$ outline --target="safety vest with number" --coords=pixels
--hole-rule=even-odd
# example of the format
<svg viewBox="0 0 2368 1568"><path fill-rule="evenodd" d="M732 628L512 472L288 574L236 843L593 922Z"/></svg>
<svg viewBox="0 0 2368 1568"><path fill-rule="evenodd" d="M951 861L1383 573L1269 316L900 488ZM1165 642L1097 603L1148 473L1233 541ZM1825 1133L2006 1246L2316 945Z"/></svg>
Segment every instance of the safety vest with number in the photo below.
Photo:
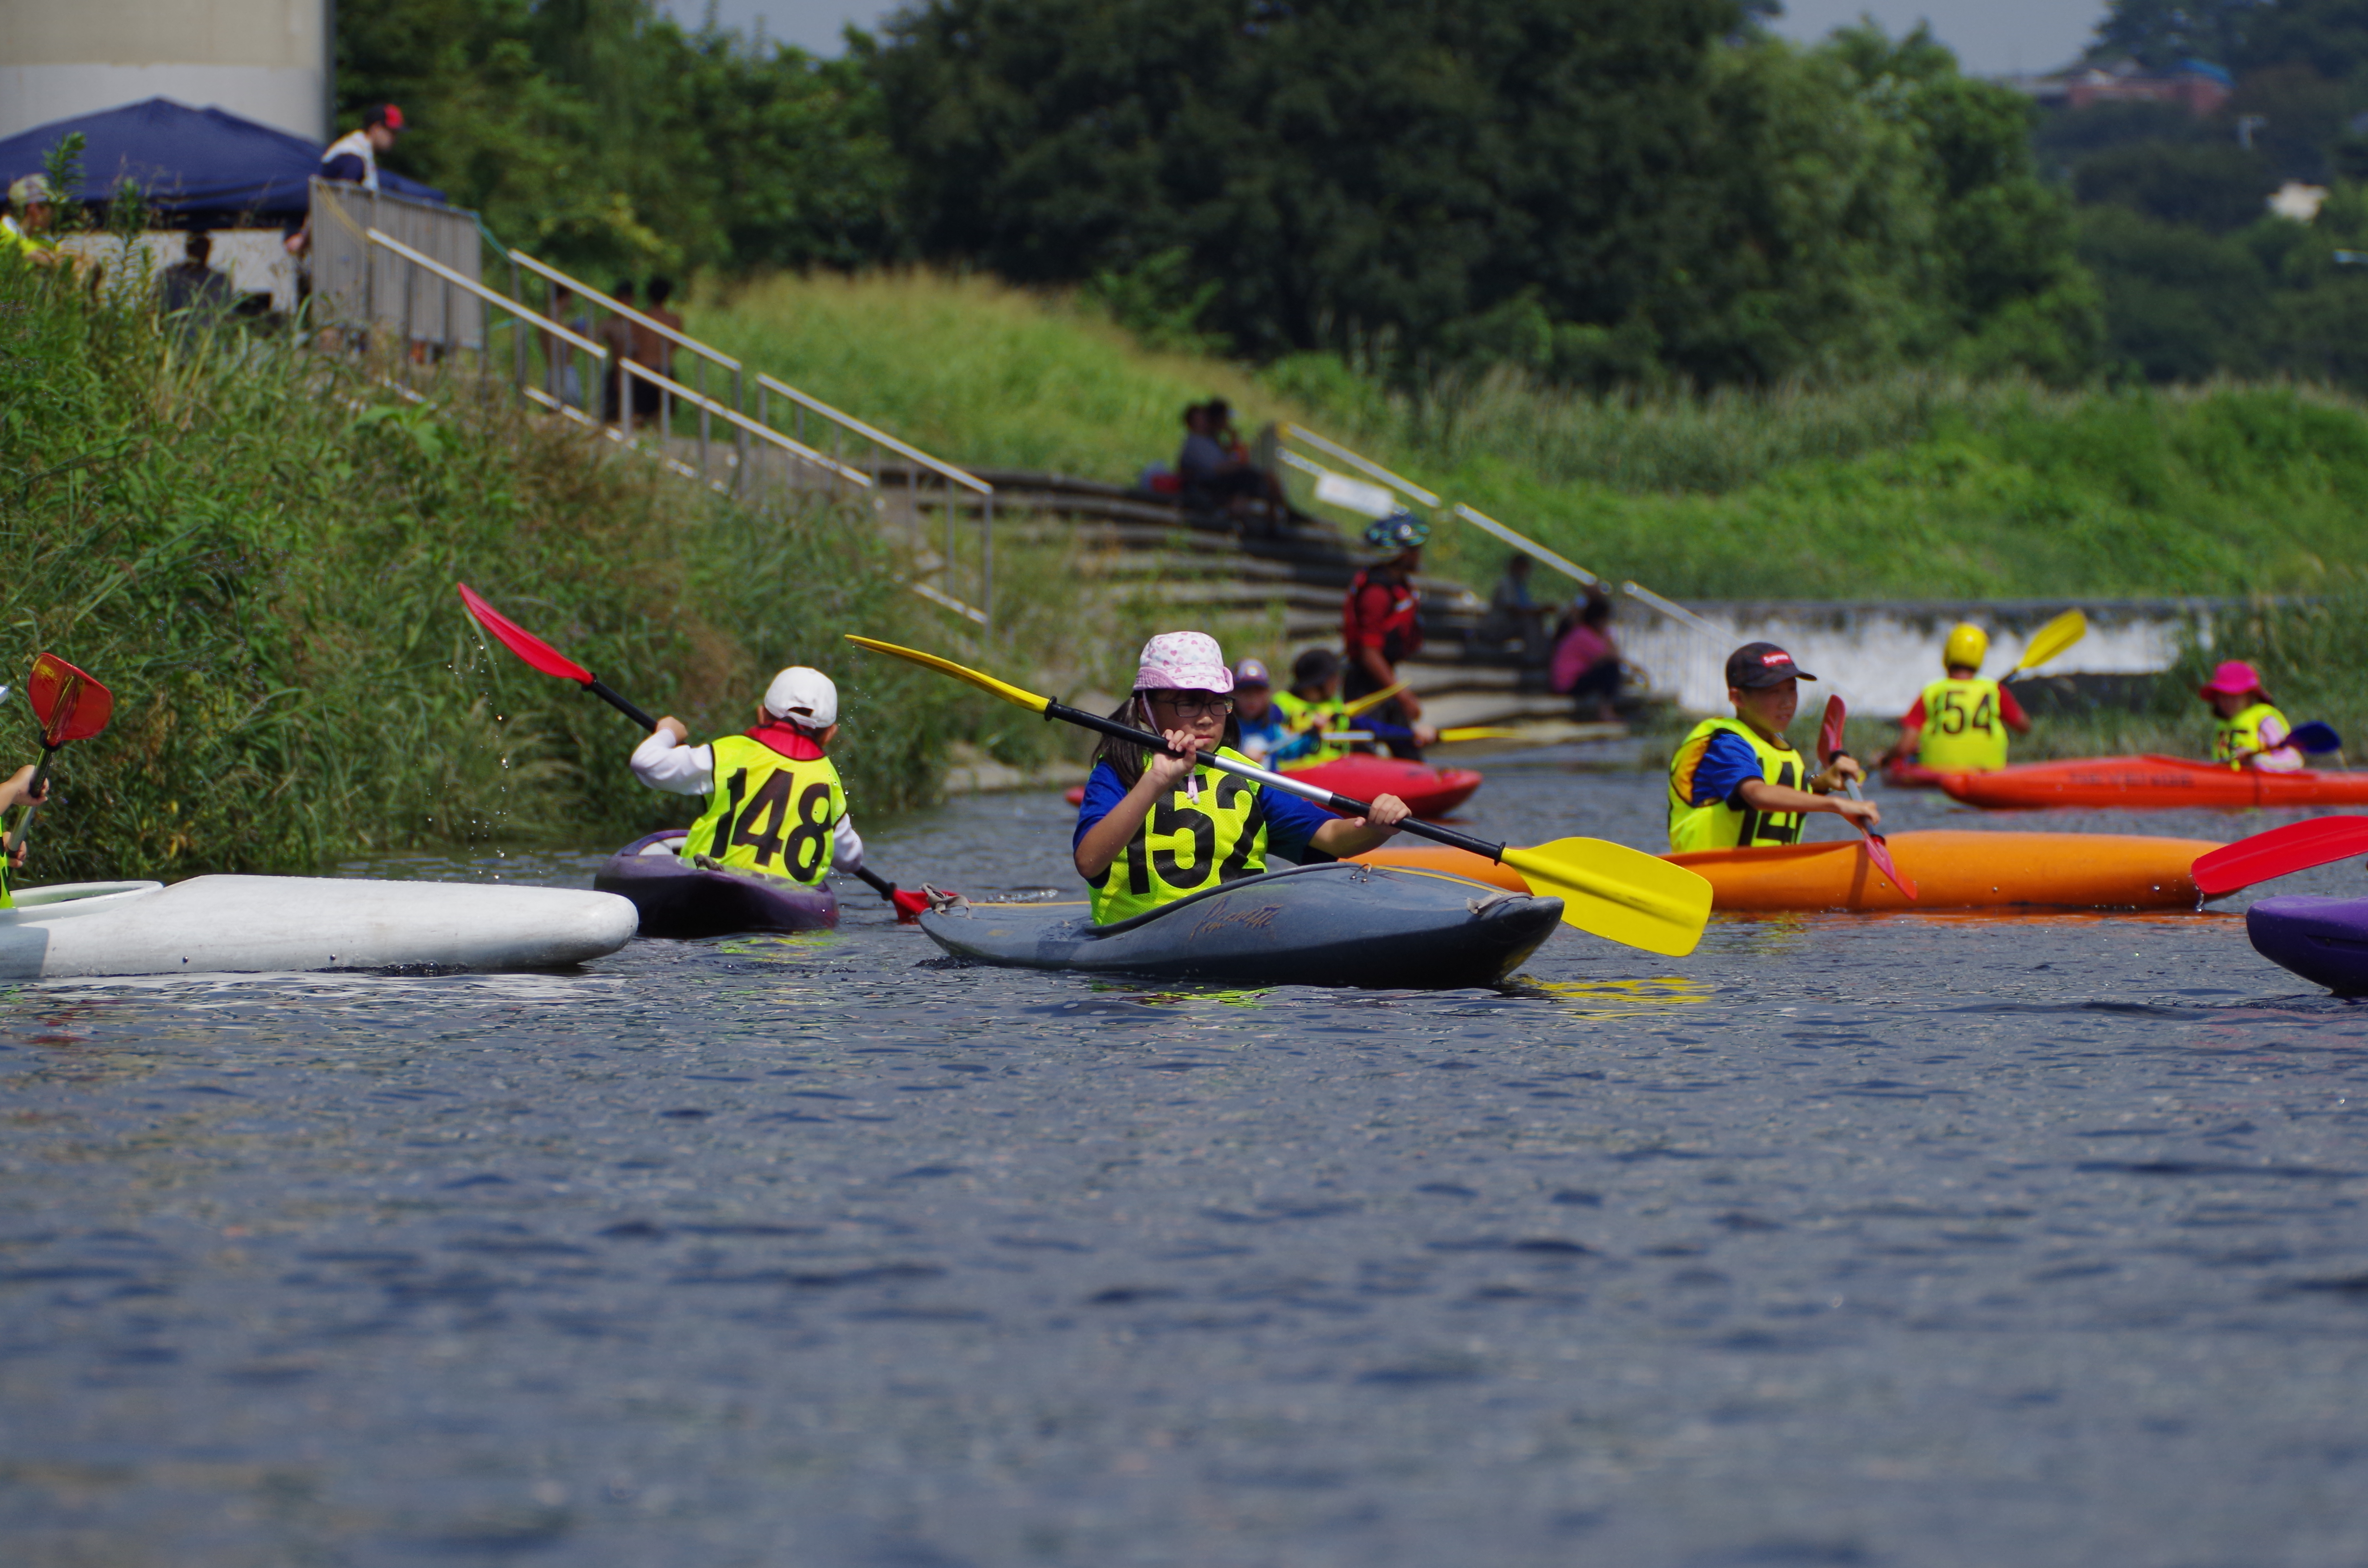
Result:
<svg viewBox="0 0 2368 1568"><path fill-rule="evenodd" d="M2271 704L2258 701L2215 725L2213 746L2213 758L2240 768L2248 766L2266 771L2289 771L2302 767L2301 755L2291 747L2273 752L2264 750L2263 722L2276 720L2281 739L2293 730L2284 715Z"/></svg>
<svg viewBox="0 0 2368 1568"><path fill-rule="evenodd" d="M1143 824L1099 879L1090 882L1092 915L1097 925L1106 925L1137 916L1208 887L1264 872L1268 829L1260 787L1203 767L1196 769L1197 802L1181 784L1168 796L1155 801ZM1222 748L1218 756L1247 761L1232 748Z"/></svg>
<svg viewBox="0 0 2368 1568"><path fill-rule="evenodd" d="M1269 760L1272 766L1310 767L1349 755L1347 745L1325 742L1324 733L1347 733L1354 726L1345 716L1345 704L1337 698L1315 701L1287 691L1274 694L1272 700L1293 736L1274 750Z"/></svg>
<svg viewBox="0 0 2368 1568"><path fill-rule="evenodd" d="M1941 771L1983 771L2001 769L2007 766L2009 734L2001 714L1999 683L1985 679L1952 678L1931 682L1920 695L1925 715L1916 759L1922 766Z"/></svg>
<svg viewBox="0 0 2368 1568"><path fill-rule="evenodd" d="M690 829L680 852L686 862L702 857L729 869L758 871L808 884L818 884L832 866L834 848L833 830L847 810L844 790L834 764L826 757L797 761L746 735L720 737L712 743L714 784L706 811Z"/></svg>
<svg viewBox="0 0 2368 1568"><path fill-rule="evenodd" d="M1769 813L1731 806L1725 799L1698 807L1691 803L1693 776L1713 736L1722 733L1737 736L1749 745L1760 763L1760 776L1766 782L1786 788L1805 789L1803 757L1790 746L1768 743L1743 723L1728 719L1703 720L1689 733L1672 759L1669 771L1668 829L1672 853L1763 845L1787 845L1800 842L1804 819L1801 813Z"/></svg>

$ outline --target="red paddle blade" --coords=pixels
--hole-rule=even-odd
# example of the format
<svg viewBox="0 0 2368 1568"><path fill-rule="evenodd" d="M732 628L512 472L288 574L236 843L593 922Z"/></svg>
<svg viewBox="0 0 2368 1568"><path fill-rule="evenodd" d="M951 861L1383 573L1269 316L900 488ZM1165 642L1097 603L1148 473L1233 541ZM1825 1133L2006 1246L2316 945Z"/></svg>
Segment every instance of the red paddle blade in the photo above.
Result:
<svg viewBox="0 0 2368 1568"><path fill-rule="evenodd" d="M1821 767L1829 763L1835 754L1844 749L1844 735L1847 715L1844 700L1838 693L1828 698L1824 711L1817 744L1816 755Z"/></svg>
<svg viewBox="0 0 2368 1568"><path fill-rule="evenodd" d="M1878 871L1891 881L1911 902L1918 897L1916 884L1900 873L1882 835L1867 831L1864 835L1864 844L1870 858Z"/></svg>
<svg viewBox="0 0 2368 1568"><path fill-rule="evenodd" d="M2200 892L2207 898L2223 896L2255 883L2331 862L2368 850L2368 816L2331 816L2282 825L2210 851L2194 860L2192 871Z"/></svg>
<svg viewBox="0 0 2368 1568"><path fill-rule="evenodd" d="M36 657L28 687L28 700L43 727L43 744L51 750L66 743L93 736L103 731L111 716L112 694L93 677L55 655L44 652Z"/></svg>
<svg viewBox="0 0 2368 1568"><path fill-rule="evenodd" d="M505 617L463 583L456 585L465 607L484 628L524 662L543 673L588 686L594 679L591 672Z"/></svg>

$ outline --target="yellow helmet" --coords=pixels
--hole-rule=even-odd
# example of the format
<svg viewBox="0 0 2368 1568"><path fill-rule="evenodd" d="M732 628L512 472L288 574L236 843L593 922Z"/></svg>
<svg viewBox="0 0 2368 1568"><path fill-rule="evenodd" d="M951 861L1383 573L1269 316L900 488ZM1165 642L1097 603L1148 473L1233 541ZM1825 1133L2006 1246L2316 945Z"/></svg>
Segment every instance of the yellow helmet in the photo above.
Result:
<svg viewBox="0 0 2368 1568"><path fill-rule="evenodd" d="M1980 628L1970 623L1959 623L1949 634L1944 646L1943 668L1969 667L1978 671L1987 655L1988 642L1987 635Z"/></svg>

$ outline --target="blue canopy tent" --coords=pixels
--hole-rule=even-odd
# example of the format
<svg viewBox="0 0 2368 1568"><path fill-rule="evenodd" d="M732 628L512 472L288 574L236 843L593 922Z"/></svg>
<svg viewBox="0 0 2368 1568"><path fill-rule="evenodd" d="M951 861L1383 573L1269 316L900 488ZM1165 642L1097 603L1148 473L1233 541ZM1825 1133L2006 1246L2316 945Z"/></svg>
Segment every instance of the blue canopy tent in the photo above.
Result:
<svg viewBox="0 0 2368 1568"><path fill-rule="evenodd" d="M308 182L319 167L324 150L317 142L211 108L198 109L157 97L113 109L57 120L0 141L0 187L24 175L41 172L48 153L67 134L79 131L85 139L81 187L73 196L83 202L105 204L125 176L140 184L158 228L207 229L301 222L309 210ZM442 204L444 193L381 169L380 187L393 194Z"/></svg>

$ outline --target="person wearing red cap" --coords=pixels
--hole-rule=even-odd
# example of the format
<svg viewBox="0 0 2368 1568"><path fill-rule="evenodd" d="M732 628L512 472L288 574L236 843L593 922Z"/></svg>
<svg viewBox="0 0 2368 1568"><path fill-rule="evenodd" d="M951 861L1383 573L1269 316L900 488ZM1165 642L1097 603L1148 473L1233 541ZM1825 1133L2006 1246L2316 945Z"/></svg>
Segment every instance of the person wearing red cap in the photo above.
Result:
<svg viewBox="0 0 2368 1568"><path fill-rule="evenodd" d="M2217 719L2213 738L2213 759L2238 768L2249 766L2263 771L2294 771L2304 767L2304 757L2287 742L2294 727L2271 700L2255 668L2242 660L2220 663L2210 679L2199 687L2199 694L2210 704Z"/></svg>
<svg viewBox="0 0 2368 1568"><path fill-rule="evenodd" d="M405 123L399 106L382 103L365 111L361 127L335 142L324 152L315 176L325 181L355 184L372 192L380 188L377 156L392 150ZM311 223L309 214L303 225L284 242L290 254L300 254L308 247Z"/></svg>
<svg viewBox="0 0 2368 1568"><path fill-rule="evenodd" d="M1156 755L1135 744L1107 737L1097 751L1073 835L1074 864L1088 885L1093 921L1103 926L1144 915L1195 892L1265 870L1268 851L1294 861L1336 859L1359 854L1388 840L1410 812L1396 796L1381 795L1363 818L1339 818L1303 799L1209 768L1198 759L1204 753L1243 760L1235 706L1236 677L1212 637L1190 631L1155 635L1143 648L1131 698L1110 718L1163 734L1169 749Z"/></svg>
<svg viewBox="0 0 2368 1568"><path fill-rule="evenodd" d="M1771 642L1747 643L1728 656L1725 675L1736 719L1704 719L1681 743L1669 767L1668 826L1671 852L1799 843L1807 812L1831 812L1870 828L1880 821L1876 805L1833 793L1864 774L1854 759L1840 754L1823 770L1810 777L1804 759L1784 735L1798 709L1797 681L1817 677L1798 668L1788 653Z"/></svg>

